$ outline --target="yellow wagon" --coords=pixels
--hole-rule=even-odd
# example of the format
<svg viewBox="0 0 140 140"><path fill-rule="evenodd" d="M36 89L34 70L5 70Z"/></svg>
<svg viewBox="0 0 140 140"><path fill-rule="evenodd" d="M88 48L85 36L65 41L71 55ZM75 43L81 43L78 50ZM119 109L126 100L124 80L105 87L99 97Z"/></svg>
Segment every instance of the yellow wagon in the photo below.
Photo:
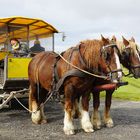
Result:
<svg viewBox="0 0 140 140"><path fill-rule="evenodd" d="M28 96L29 81L28 80L28 65L32 57L15 57L11 51L10 50L10 43L9 43L11 38L16 38L25 43L29 47L30 43L35 40L46 38L49 38L51 41L51 45L53 52L54 50L54 33L58 33L58 32L53 26L46 22L40 19L36 19L23 17L11 17L9 18L4 18L0 19L0 109L11 106L10 105L10 100L15 97L18 98L23 98Z"/></svg>

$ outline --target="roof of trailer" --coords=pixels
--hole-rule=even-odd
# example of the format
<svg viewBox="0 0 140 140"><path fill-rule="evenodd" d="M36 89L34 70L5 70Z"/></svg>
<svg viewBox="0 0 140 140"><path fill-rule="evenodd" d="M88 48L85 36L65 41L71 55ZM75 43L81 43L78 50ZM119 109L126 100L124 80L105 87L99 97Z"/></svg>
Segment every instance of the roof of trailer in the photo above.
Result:
<svg viewBox="0 0 140 140"><path fill-rule="evenodd" d="M27 36L29 40L32 40L38 38L44 38L49 37L53 35L53 33L58 33L58 30L53 27L53 26L46 22L40 19L31 18L21 17L12 17L8 18L0 18L0 44L4 44L6 42L7 38L14 38L12 37L19 39L27 39ZM28 35L27 28L29 32L29 34Z"/></svg>

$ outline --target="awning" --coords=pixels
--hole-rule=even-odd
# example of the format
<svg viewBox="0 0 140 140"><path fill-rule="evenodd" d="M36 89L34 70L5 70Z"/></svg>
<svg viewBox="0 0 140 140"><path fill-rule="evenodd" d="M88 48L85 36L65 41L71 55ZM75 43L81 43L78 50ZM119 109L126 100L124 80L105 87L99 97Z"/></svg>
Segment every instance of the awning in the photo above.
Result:
<svg viewBox="0 0 140 140"><path fill-rule="evenodd" d="M29 18L23 17L12 17L10 18L4 18L0 19L0 43L1 45L5 43L7 39L14 38L12 37L19 39L23 39L28 40L26 39L32 40L38 38L44 38L49 37L53 35L53 33L58 33L57 28L56 30L53 26L46 22L40 19Z"/></svg>

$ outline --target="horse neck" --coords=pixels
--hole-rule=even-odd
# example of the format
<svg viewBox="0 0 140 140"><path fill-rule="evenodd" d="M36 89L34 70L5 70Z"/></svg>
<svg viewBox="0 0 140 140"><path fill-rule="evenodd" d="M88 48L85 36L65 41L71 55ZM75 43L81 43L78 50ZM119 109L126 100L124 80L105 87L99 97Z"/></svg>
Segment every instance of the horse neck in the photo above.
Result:
<svg viewBox="0 0 140 140"><path fill-rule="evenodd" d="M65 62L63 61L64 64L66 64L64 68L66 68L66 70L69 70L73 68L72 65L76 66L77 67L82 69L86 69L85 66L86 65L84 61L84 59L81 53L81 51L79 45L75 46L77 47L73 47L69 49L65 52L64 51L63 56L66 61ZM66 62L67 60L68 62L69 63Z"/></svg>

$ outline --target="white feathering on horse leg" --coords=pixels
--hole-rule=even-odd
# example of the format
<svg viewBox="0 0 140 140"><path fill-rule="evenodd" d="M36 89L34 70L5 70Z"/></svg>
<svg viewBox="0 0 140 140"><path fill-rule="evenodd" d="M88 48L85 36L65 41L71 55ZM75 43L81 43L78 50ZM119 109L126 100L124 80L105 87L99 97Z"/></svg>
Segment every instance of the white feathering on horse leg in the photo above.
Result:
<svg viewBox="0 0 140 140"><path fill-rule="evenodd" d="M107 116L105 112L103 117L104 119L104 123L106 127L110 128L114 126L113 120L112 119L109 114L108 112Z"/></svg>
<svg viewBox="0 0 140 140"><path fill-rule="evenodd" d="M82 128L83 128L85 132L93 132L93 130L94 132L93 127L90 121L89 113L87 111L81 110L81 122Z"/></svg>
<svg viewBox="0 0 140 140"><path fill-rule="evenodd" d="M38 124L40 123L41 119L41 111L39 109L37 112L38 107L36 102L34 101L32 101L32 112L33 110L31 117L33 123Z"/></svg>
<svg viewBox="0 0 140 140"><path fill-rule="evenodd" d="M111 128L115 125L114 124L113 121L111 117L107 117L109 118L104 118L104 122L106 127Z"/></svg>
<svg viewBox="0 0 140 140"><path fill-rule="evenodd" d="M34 111L31 116L32 120L33 123L38 124L40 123L41 117L41 113L39 109L37 112L36 110L34 114Z"/></svg>
<svg viewBox="0 0 140 140"><path fill-rule="evenodd" d="M71 135L75 134L74 130L74 126L72 122L72 117L70 117L70 116L66 110L65 109L64 122L64 128L63 129L65 134L67 135Z"/></svg>
<svg viewBox="0 0 140 140"><path fill-rule="evenodd" d="M91 121L94 127L94 128L99 129L101 129L101 121L100 112L99 114L98 110L94 110L91 117Z"/></svg>

